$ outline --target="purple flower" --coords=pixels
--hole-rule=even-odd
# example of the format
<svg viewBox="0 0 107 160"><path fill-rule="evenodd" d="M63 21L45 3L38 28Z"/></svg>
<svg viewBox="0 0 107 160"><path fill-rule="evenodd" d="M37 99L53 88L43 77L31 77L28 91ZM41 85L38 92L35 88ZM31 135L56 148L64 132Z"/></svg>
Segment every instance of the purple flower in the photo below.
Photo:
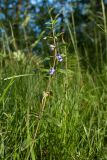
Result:
<svg viewBox="0 0 107 160"><path fill-rule="evenodd" d="M62 56L59 54L57 54L56 57L59 62L62 62L63 60Z"/></svg>
<svg viewBox="0 0 107 160"><path fill-rule="evenodd" d="M49 72L50 75L53 75L55 71L56 70L52 67Z"/></svg>

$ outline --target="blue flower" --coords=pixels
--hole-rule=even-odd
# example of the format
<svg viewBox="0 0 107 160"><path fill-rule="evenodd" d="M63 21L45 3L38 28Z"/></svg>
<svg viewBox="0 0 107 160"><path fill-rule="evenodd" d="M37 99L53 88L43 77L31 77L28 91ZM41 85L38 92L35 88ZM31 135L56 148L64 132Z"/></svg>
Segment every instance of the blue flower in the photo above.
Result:
<svg viewBox="0 0 107 160"><path fill-rule="evenodd" d="M49 72L50 75L53 75L55 71L56 70L52 67Z"/></svg>
<svg viewBox="0 0 107 160"><path fill-rule="evenodd" d="M56 57L59 62L62 62L63 60L62 56L59 54L57 54Z"/></svg>

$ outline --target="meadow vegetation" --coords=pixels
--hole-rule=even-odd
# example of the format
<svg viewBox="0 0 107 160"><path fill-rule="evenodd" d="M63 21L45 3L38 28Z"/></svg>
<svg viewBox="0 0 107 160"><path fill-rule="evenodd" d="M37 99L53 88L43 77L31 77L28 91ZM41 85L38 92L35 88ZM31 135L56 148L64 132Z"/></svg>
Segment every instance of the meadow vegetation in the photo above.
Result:
<svg viewBox="0 0 107 160"><path fill-rule="evenodd" d="M57 21L50 16L51 21L47 24L48 28L52 34L48 37L45 37L45 30L35 43L36 45L43 39L45 46L47 41L54 47L50 46L50 54L42 55L34 54L30 51L29 54L25 54L23 50L19 50L11 51L8 45L8 37L3 40L4 49L0 50L0 138L1 142L0 147L0 159L3 160L74 160L107 160L107 70L106 55L104 58L102 53L107 46L102 45L101 39L99 38L102 32L106 42L106 27L104 9L103 12L103 23L93 37L94 46L93 49L95 57L90 57L96 61L96 63L92 64L89 59L90 49L84 44L85 57L81 56L79 47L78 47L75 30L75 24L71 25L67 24L69 43L64 38L63 33L55 34L55 28ZM60 53L61 58L57 60L56 53ZM54 68L56 71L50 74L50 69ZM15 47L15 41L12 41L12 42Z"/></svg>

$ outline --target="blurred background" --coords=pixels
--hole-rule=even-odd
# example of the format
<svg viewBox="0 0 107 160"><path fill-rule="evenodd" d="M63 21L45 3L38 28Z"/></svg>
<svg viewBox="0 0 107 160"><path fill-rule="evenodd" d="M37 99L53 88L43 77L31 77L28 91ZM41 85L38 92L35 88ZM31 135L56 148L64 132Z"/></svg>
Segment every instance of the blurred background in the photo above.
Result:
<svg viewBox="0 0 107 160"><path fill-rule="evenodd" d="M18 48L23 49L25 46L25 38L23 38L23 26L26 33L27 33L26 40L26 41L29 47L30 46L34 40L46 27L46 22L50 21L49 13L49 9L53 7L52 14L51 12L53 19L58 13L59 15L57 19L60 26L56 29L60 31L58 32L64 31L65 33L66 38L69 39L69 35L67 33L67 29L66 22L72 23L72 13L74 16L75 22L75 26L78 39L78 42L82 44L87 41L91 43L93 43L93 34L95 27L99 27L96 25L98 21L101 21L102 15L102 10L101 1L97 0L57 0L25 0L0 0L0 36L1 36L5 33L7 34L10 39L11 39L12 34L11 30L13 30L14 35L17 41L17 44ZM105 7L107 7L107 0L104 1ZM10 43L10 47L14 50L14 46L11 46L11 41ZM2 43L0 40L0 47L2 47Z"/></svg>
<svg viewBox="0 0 107 160"><path fill-rule="evenodd" d="M106 57L107 42L105 34L106 30L106 18L104 17L106 13L107 4L107 0L102 1L96 0L57 0L17 0L0 0L0 48L6 52L14 51L19 50L24 51L24 53L32 53L40 55L46 55L49 51L48 44L47 40L43 40L43 36L51 36L51 31L47 28L47 24L51 21L50 20L49 10L52 9L51 14L52 18L57 20L56 28L55 29L57 33L64 33L64 38L66 42L69 52L73 52L72 44L69 32L75 32L75 37L79 53L81 56L82 63L87 67L87 59L90 64L95 68L101 68L101 58L105 63ZM100 50L100 54L98 54L98 50ZM86 53L87 49L89 51Z"/></svg>

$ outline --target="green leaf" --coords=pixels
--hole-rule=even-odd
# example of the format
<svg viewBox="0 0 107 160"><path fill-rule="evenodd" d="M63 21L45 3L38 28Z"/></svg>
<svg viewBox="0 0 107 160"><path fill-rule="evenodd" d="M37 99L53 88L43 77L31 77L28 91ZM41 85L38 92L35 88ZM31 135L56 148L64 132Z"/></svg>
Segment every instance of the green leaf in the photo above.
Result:
<svg viewBox="0 0 107 160"><path fill-rule="evenodd" d="M43 36L45 32L44 30L39 36L38 39L30 46L33 48L39 43Z"/></svg>
<svg viewBox="0 0 107 160"><path fill-rule="evenodd" d="M22 24L23 27L26 27L28 24L30 20L30 16L26 16L26 17L23 23Z"/></svg>
<svg viewBox="0 0 107 160"><path fill-rule="evenodd" d="M58 72L64 74L72 74L74 72L72 70L68 69L58 69Z"/></svg>

